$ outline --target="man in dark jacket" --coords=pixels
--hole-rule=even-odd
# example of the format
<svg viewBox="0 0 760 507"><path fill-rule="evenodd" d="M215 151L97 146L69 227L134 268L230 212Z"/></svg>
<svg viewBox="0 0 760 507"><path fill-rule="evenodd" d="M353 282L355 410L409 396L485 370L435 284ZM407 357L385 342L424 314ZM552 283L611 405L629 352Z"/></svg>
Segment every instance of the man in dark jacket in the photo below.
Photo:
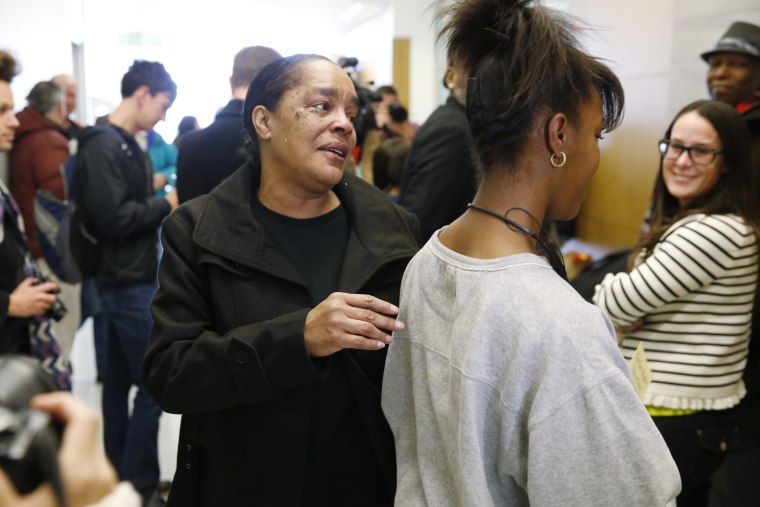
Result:
<svg viewBox="0 0 760 507"><path fill-rule="evenodd" d="M734 22L713 49L702 54L702 59L708 63L707 82L709 92L712 98L732 105L742 114L750 131L752 163L753 170L760 172L760 27L746 22ZM760 505L760 404L760 332L760 303L756 295L749 355L744 377L747 393L738 406L740 425L737 445L730 448L728 454L713 477L710 506Z"/></svg>
<svg viewBox="0 0 760 507"><path fill-rule="evenodd" d="M163 120L176 95L176 86L161 63L136 60L122 79L122 101L108 118L107 126L88 129L80 134L73 193L78 207L82 210L102 246L96 277L97 288L108 325L107 369L103 387L104 436L106 453L122 479L130 481L146 500L151 497L159 479L157 437L160 409L143 388L140 379L140 370L152 324L149 306L156 287L158 228L162 220L177 204L175 191L161 198L153 196L151 167L133 135L139 131L152 129L158 121ZM137 387L132 414L128 416L128 397L132 385Z"/></svg>
<svg viewBox="0 0 760 507"><path fill-rule="evenodd" d="M200 131L189 133L183 138L177 161L177 189L180 203L207 193L246 162L247 156L244 146L242 111L244 101L251 79L266 65L282 56L274 50L263 46L252 46L240 50L235 57L230 82L232 98L227 105L218 112L213 123Z"/></svg>
<svg viewBox="0 0 760 507"><path fill-rule="evenodd" d="M453 221L463 213L475 194L476 187L475 166L470 155L472 137L465 110L466 77L450 65L444 78L444 84L451 92L445 104L437 108L416 133L402 175L400 204L418 217L423 238L427 240L437 230Z"/></svg>

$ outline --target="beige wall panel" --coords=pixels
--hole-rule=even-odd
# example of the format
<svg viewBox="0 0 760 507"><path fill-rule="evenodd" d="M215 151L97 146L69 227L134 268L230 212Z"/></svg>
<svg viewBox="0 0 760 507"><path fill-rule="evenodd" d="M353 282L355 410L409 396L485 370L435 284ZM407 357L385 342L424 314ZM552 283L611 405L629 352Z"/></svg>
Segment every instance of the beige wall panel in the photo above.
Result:
<svg viewBox="0 0 760 507"><path fill-rule="evenodd" d="M627 79L625 84L626 100L626 114L623 124L601 143L601 163L593 179L579 217L579 237L584 240L613 247L628 246L637 240L641 221L647 207L659 163L656 143L662 136L670 120L667 101L668 79L666 75L653 75Z"/></svg>
<svg viewBox="0 0 760 507"><path fill-rule="evenodd" d="M760 24L760 5L754 0L730 0L718 4L709 0L646 0L635 2L601 2L594 0L567 0L562 7L594 26L599 31L587 39L586 46L592 53L608 60L620 78L626 93L626 115L623 124L602 143L602 160L578 219L578 235L580 239L612 247L629 246L638 239L640 223L647 207L659 163L656 145L675 113L682 107L693 100L707 97L705 82L706 65L699 57L700 53L711 48L733 20L744 20Z"/></svg>
<svg viewBox="0 0 760 507"><path fill-rule="evenodd" d="M398 93L399 102L408 109L411 107L410 101L410 74L409 70L410 58L410 47L411 43L409 38L394 38L393 43L393 84Z"/></svg>
<svg viewBox="0 0 760 507"><path fill-rule="evenodd" d="M637 239L641 221L647 206L658 164L656 145L670 118L668 104L672 35L675 1L649 0L634 2L601 2L593 0L568 0L565 5L566 10L589 24L594 30L583 39L585 47L594 55L605 59L621 80L626 96L625 118L622 125L600 144L602 159L578 218L578 236L581 240L600 244L613 248L631 245Z"/></svg>

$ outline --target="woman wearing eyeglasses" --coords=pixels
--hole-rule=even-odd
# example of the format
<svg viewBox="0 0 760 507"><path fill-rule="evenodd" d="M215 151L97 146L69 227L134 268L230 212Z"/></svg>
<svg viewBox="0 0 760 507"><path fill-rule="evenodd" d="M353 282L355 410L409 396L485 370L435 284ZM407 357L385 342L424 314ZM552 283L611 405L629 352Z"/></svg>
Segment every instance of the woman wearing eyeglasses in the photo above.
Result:
<svg viewBox="0 0 760 507"><path fill-rule="evenodd" d="M677 114L659 145L662 156L661 167L654 191L650 233L632 251L630 272L607 276L597 288L593 301L605 310L621 332L623 354L629 360L641 342L654 377L643 399L676 462L683 482L678 506L707 505L710 477L735 439L737 428L734 408L746 393L742 377L747 360L752 311L758 278L758 231L760 227L757 175L750 170L749 133L740 115L730 106L718 101L701 100L688 105Z"/></svg>

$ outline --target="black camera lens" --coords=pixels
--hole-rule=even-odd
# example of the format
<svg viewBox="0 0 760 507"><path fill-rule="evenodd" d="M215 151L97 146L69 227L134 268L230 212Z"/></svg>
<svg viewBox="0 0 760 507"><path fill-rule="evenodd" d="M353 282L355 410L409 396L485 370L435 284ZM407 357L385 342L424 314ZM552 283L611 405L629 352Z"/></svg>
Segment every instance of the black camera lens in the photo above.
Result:
<svg viewBox="0 0 760 507"><path fill-rule="evenodd" d="M60 440L61 429L46 413L30 408L30 399L36 395L57 390L57 386L52 378L35 359L25 356L8 354L0 356L0 467L8 476L16 489L22 494L29 493L44 481L50 481L60 502L64 497L57 459L57 451Z"/></svg>
<svg viewBox="0 0 760 507"><path fill-rule="evenodd" d="M50 318L56 321L60 321L68 313L68 309L60 299L57 296L53 304L46 314ZM48 277L40 276L33 285L38 285L49 281ZM60 294L60 288L55 290L55 294Z"/></svg>
<svg viewBox="0 0 760 507"><path fill-rule="evenodd" d="M66 307L62 301L57 297L55 301L47 313L49 317L56 321L60 321L66 315L68 311Z"/></svg>

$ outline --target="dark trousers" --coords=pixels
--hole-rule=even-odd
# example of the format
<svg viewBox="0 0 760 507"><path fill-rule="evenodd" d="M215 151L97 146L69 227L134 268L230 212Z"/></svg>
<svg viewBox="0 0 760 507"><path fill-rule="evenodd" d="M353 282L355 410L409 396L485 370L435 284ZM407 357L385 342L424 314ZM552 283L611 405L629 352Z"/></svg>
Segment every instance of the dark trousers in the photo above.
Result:
<svg viewBox="0 0 760 507"><path fill-rule="evenodd" d="M102 379L105 374L107 362L107 353L108 327L106 317L103 311L98 294L95 280L91 278L83 281L81 285L81 322L84 323L89 317L93 317L93 331L97 374Z"/></svg>
<svg viewBox="0 0 760 507"><path fill-rule="evenodd" d="M144 389L140 380L141 368L152 326L152 318L148 308L156 288L156 284L140 284L117 286L98 284L98 293L108 324L107 374L103 386L103 406L105 450L121 479L130 481L141 494L145 503L154 493L159 478L159 468L157 444L160 408ZM129 412L129 394L133 385L137 387L131 416Z"/></svg>
<svg viewBox="0 0 760 507"><path fill-rule="evenodd" d="M654 422L664 439L678 468L682 483L682 489L677 499L677 506L682 507L698 506L704 507L708 505L711 476L723 460L728 450L736 445L738 429L735 409L714 411L706 410L690 415L653 417Z"/></svg>
<svg viewBox="0 0 760 507"><path fill-rule="evenodd" d="M731 507L760 506L760 432L746 431L739 433L739 442L737 447L731 451L713 476L710 503L710 507Z"/></svg>

